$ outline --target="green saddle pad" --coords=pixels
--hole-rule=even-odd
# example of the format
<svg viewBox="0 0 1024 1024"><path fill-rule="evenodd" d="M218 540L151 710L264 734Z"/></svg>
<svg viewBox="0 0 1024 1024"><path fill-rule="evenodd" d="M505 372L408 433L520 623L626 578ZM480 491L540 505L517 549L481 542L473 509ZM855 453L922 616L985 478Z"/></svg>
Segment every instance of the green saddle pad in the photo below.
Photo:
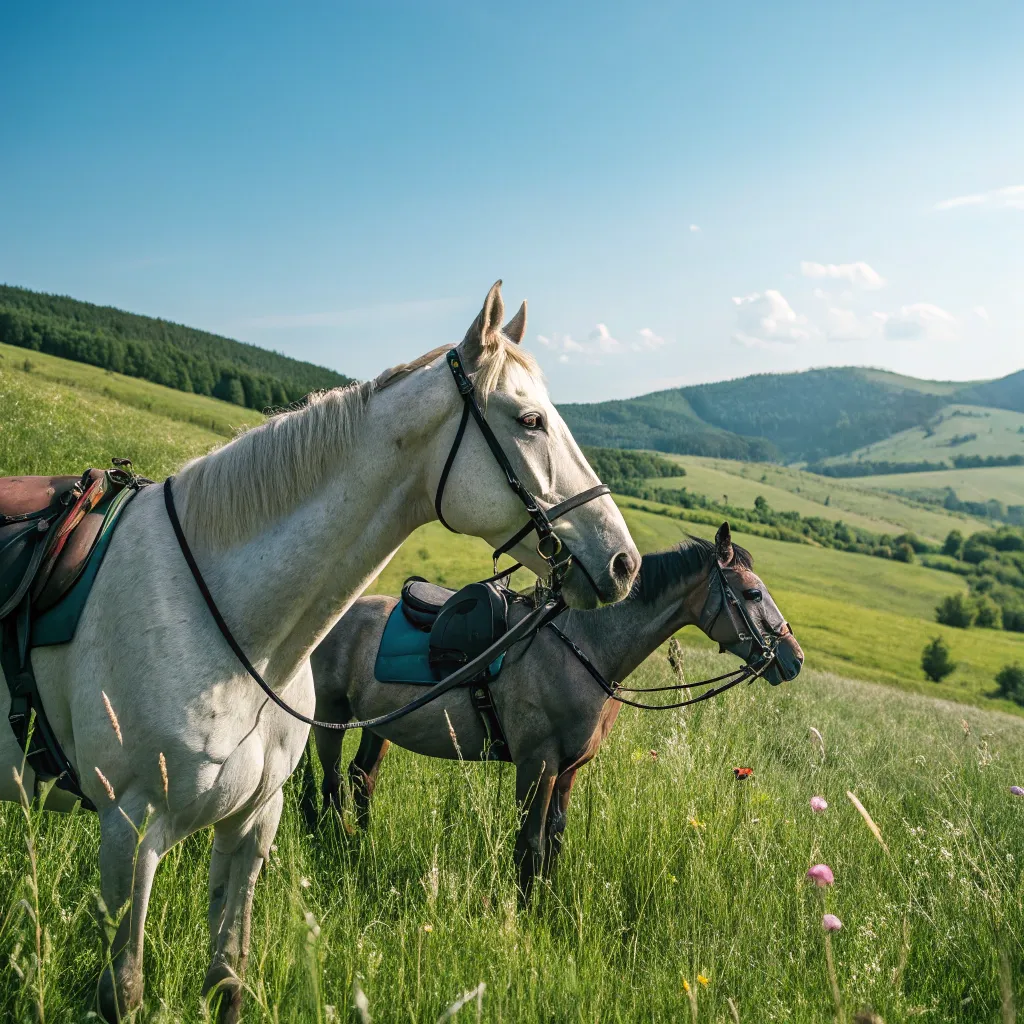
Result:
<svg viewBox="0 0 1024 1024"><path fill-rule="evenodd" d="M430 634L414 627L406 618L400 601L389 616L378 651L373 674L378 682L430 686L440 681L434 674L429 662L429 650ZM488 668L486 678L495 679L500 673L504 657L504 652Z"/></svg>

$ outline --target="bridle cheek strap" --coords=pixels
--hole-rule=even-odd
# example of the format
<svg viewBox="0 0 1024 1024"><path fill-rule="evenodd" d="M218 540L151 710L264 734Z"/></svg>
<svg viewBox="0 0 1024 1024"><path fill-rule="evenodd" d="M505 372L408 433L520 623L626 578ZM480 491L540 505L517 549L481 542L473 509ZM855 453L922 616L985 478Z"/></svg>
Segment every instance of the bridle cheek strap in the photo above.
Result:
<svg viewBox="0 0 1024 1024"><path fill-rule="evenodd" d="M499 556L517 545L533 530L538 534L538 552L547 562L552 571L566 569L571 554L556 562L556 557L562 549L561 542L553 530L552 523L562 516L588 502L610 493L610 488L603 484L596 485L559 503L545 511L530 491L524 486L481 411L475 397L475 387L463 368L457 349L452 349L445 356L463 402L462 416L453 442L440 476L434 502L437 518L445 528L454 533L459 533L445 519L442 508L445 487L463 439L470 416L474 418L495 459L504 473L507 483L523 504L530 521L509 540L494 551L493 556L495 563Z"/></svg>

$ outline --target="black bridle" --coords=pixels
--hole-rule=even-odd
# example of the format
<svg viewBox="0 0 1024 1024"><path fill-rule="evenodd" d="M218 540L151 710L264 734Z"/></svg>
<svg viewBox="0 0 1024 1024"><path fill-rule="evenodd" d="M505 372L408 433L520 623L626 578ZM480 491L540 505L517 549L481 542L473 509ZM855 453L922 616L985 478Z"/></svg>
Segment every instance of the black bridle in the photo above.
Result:
<svg viewBox="0 0 1024 1024"><path fill-rule="evenodd" d="M463 439L468 421L471 415L478 425L483 436L505 476L507 483L523 504L530 521L492 553L496 574L498 557L512 549L534 530L538 534L537 554L546 561L550 570L552 587L557 590L574 558L554 531L552 523L569 512L597 498L610 494L608 485L599 484L568 498L546 510L541 508L537 500L521 481L480 409L475 396L475 387L463 368L457 349L451 349L445 357L463 402L461 420L440 477L434 501L437 518L445 528L454 533L459 533L444 519L442 504L446 484ZM577 563L597 592L593 579L577 558ZM509 568L500 575L515 571Z"/></svg>
<svg viewBox="0 0 1024 1024"><path fill-rule="evenodd" d="M747 632L737 628L737 640L750 645L746 664L733 671L706 680L645 688L626 688L615 682L609 682L582 649L553 622L547 624L610 698L629 706L645 710L670 710L685 707L713 698L744 681L752 682L764 675L775 659L778 644L785 633L771 629L767 637L755 624L726 577L724 569L716 560L711 573L708 592L699 620L700 629L709 636L724 608L736 628L735 611ZM716 683L721 683L696 697L668 704L649 705L623 697L621 693L649 693L686 690L696 687L711 686Z"/></svg>
<svg viewBox="0 0 1024 1024"><path fill-rule="evenodd" d="M478 407L474 394L474 386L464 371L457 350L451 349L446 358L464 403L461 422L441 476L435 500L438 518L450 530L441 513L443 490L464 434L469 415L474 416L509 485L522 501L531 521L493 554L495 558L517 544L533 529L538 533L537 551L551 569L551 589L545 591L536 608L477 657L399 709L372 719L342 723L322 721L299 713L279 696L255 668L234 636L216 604L188 544L175 508L171 476L164 481L163 491L165 505L178 545L218 629L242 666L272 702L297 720L309 726L338 731L381 727L422 707L454 688L469 682L512 646L534 634L566 608L560 592L561 582L573 561L569 550L560 561L557 557L564 549L550 523L573 509L611 491L605 484L597 485L544 511L522 483Z"/></svg>

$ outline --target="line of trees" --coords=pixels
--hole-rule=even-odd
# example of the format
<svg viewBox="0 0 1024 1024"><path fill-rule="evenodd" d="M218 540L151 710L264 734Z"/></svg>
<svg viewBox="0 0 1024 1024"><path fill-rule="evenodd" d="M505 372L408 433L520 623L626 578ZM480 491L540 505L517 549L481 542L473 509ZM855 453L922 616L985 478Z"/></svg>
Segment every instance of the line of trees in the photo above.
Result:
<svg viewBox="0 0 1024 1024"><path fill-rule="evenodd" d="M288 405L304 398L311 391L349 384L350 377L253 346L172 323L73 300L0 285L0 342L92 365L180 390L214 397L254 409Z"/></svg>

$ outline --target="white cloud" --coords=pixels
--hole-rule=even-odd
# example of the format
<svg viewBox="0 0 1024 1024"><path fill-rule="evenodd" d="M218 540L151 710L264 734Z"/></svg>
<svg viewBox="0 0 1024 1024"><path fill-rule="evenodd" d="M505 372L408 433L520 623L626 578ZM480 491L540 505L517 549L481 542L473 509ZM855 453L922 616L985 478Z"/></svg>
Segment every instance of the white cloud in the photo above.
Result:
<svg viewBox="0 0 1024 1024"><path fill-rule="evenodd" d="M985 306L980 305L974 307L973 311L976 316L985 321L990 321L990 315Z"/></svg>
<svg viewBox="0 0 1024 1024"><path fill-rule="evenodd" d="M955 197L936 203L933 209L940 211L969 206L999 209L1011 209L1024 210L1024 185L1014 185L990 190L985 192Z"/></svg>
<svg viewBox="0 0 1024 1024"><path fill-rule="evenodd" d="M550 336L538 335L537 339L540 344L558 354L559 363L567 363L578 356L582 361L593 364L601 364L605 357L616 357L629 352L649 352L657 350L665 345L665 339L646 327L638 331L635 339L626 344L612 335L606 324L598 322L583 341L575 339L571 335L555 333Z"/></svg>
<svg viewBox="0 0 1024 1024"><path fill-rule="evenodd" d="M748 347L772 347L779 344L790 344L811 339L817 333L805 316L796 313L782 294L776 290L768 289L763 292L732 298L737 314L737 329L733 334L733 340Z"/></svg>
<svg viewBox="0 0 1024 1024"><path fill-rule="evenodd" d="M886 286L886 281L869 265L862 261L844 264L825 264L809 261L802 261L800 265L802 274L806 277L814 279L831 279L847 281L852 286L868 290L880 289Z"/></svg>
<svg viewBox="0 0 1024 1024"><path fill-rule="evenodd" d="M657 334L649 328L644 327L638 333L638 340L633 342L630 347L634 352L651 351L659 349L665 345L665 339Z"/></svg>
<svg viewBox="0 0 1024 1024"><path fill-rule="evenodd" d="M692 233L697 233L701 232L701 228L696 224L689 224L689 231Z"/></svg>
<svg viewBox="0 0 1024 1024"><path fill-rule="evenodd" d="M953 315L937 306L926 303L916 303L901 307L895 314L875 313L882 323L884 336L887 340L903 340L937 342L944 342L954 340L957 332L957 320Z"/></svg>

